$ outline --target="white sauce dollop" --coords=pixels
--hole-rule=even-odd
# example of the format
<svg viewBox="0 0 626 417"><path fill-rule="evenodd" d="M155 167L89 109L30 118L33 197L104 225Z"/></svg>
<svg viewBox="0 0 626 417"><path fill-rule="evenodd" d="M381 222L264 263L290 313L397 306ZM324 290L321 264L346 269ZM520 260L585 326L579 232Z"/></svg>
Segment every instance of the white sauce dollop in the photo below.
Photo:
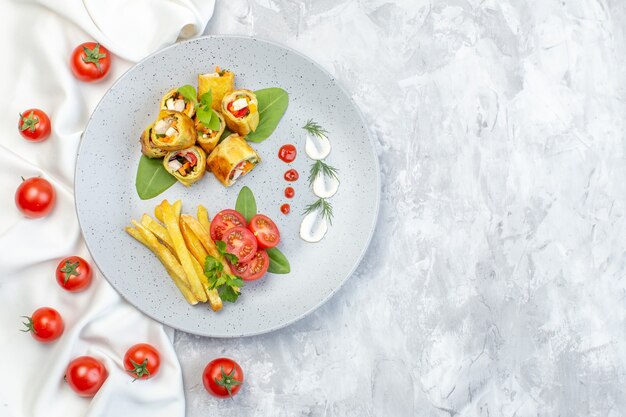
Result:
<svg viewBox="0 0 626 417"><path fill-rule="evenodd" d="M313 191L315 195L321 198L329 198L333 196L337 191L340 183L338 179L331 176L329 177L321 173L314 180L312 185Z"/></svg>
<svg viewBox="0 0 626 417"><path fill-rule="evenodd" d="M331 150L331 145L329 139L323 134L317 135L309 133L306 138L305 149L306 153L311 159L316 160L320 160L326 158L330 154Z"/></svg>
<svg viewBox="0 0 626 417"><path fill-rule="evenodd" d="M328 223L326 219L322 217L320 211L317 210L304 216L300 228L300 237L304 240L312 243L319 242L325 235L328 229Z"/></svg>

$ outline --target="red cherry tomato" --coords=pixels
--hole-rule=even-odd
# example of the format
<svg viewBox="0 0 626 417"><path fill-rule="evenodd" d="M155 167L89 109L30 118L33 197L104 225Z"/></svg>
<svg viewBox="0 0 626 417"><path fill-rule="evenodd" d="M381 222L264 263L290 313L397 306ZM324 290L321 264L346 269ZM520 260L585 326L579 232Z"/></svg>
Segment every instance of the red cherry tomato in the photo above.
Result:
<svg viewBox="0 0 626 417"><path fill-rule="evenodd" d="M18 128L22 136L27 140L34 142L39 142L48 138L51 132L51 123L47 114L42 110L33 108L20 113L20 118L18 124Z"/></svg>
<svg viewBox="0 0 626 417"><path fill-rule="evenodd" d="M249 261L254 255L257 249L257 241L251 231L242 226L238 226L226 231L223 236L223 240L226 244L226 252L236 255L239 263L243 263Z"/></svg>
<svg viewBox="0 0 626 417"><path fill-rule="evenodd" d="M73 292L83 291L92 281L92 271L89 263L82 258L77 256L71 256L61 260L56 269L56 279L59 285L68 291Z"/></svg>
<svg viewBox="0 0 626 417"><path fill-rule="evenodd" d="M290 205L288 203L284 203L286 204L281 205L280 209L282 213L286 215L290 213Z"/></svg>
<svg viewBox="0 0 626 417"><path fill-rule="evenodd" d="M38 341L44 343L49 343L59 338L62 334L64 330L64 323L62 317L55 309L48 307L41 307L33 312L30 317L24 316L28 321L23 324L27 327L21 331L30 332L33 338Z"/></svg>
<svg viewBox="0 0 626 417"><path fill-rule="evenodd" d="M244 381L244 377L242 369L234 360L222 357L213 360L207 364L203 372L203 384L208 393L220 398L231 397L237 394L241 388Z"/></svg>
<svg viewBox="0 0 626 417"><path fill-rule="evenodd" d="M287 181L292 182L296 181L299 179L299 175L297 171L294 169L289 169L291 170L286 171L284 175L284 179Z"/></svg>
<svg viewBox="0 0 626 417"><path fill-rule="evenodd" d="M293 198L295 194L294 188L289 186L290 187L286 187L284 193L285 197L289 198Z"/></svg>
<svg viewBox="0 0 626 417"><path fill-rule="evenodd" d="M48 181L42 178L34 177L23 181L18 188L15 195L15 202L17 207L26 217L33 218L38 218L43 217L50 213L54 206L56 198L56 194L54 189Z"/></svg>
<svg viewBox="0 0 626 417"><path fill-rule="evenodd" d="M246 222L243 216L237 211L229 209L225 209L216 214L211 221L210 232L211 237L214 241L219 240L223 240L223 234L228 230L234 227L241 226L246 226Z"/></svg>
<svg viewBox="0 0 626 417"><path fill-rule="evenodd" d="M145 343L139 343L129 348L124 357L124 366L126 371L136 379L148 379L153 377L157 374L160 367L160 356L158 351L152 345Z"/></svg>
<svg viewBox="0 0 626 417"><path fill-rule="evenodd" d="M95 395L108 377L108 372L102 362L95 358L88 356L80 356L70 362L66 370L65 379L68 384L79 396L86 397L91 397Z"/></svg>
<svg viewBox="0 0 626 417"><path fill-rule="evenodd" d="M105 77L108 73L110 69L111 59L111 54L105 47L95 42L87 42L77 46L73 51L70 63L71 69L76 78L82 81L91 82L99 80Z"/></svg>
<svg viewBox="0 0 626 417"><path fill-rule="evenodd" d="M265 249L275 247L280 241L280 233L275 223L268 217L261 214L253 216L247 228L254 234L258 243L258 247Z"/></svg>
<svg viewBox="0 0 626 417"><path fill-rule="evenodd" d="M240 277L245 281L253 281L258 279L265 275L269 267L270 260L268 254L263 250L259 250L250 261L243 263L239 263L232 267L235 274Z"/></svg>

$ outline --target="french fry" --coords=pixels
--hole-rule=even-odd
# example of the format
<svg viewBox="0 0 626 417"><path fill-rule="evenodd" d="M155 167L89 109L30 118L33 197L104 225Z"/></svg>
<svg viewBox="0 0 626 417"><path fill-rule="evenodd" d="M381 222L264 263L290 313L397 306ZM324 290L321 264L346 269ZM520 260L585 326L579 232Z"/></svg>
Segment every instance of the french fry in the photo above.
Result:
<svg viewBox="0 0 626 417"><path fill-rule="evenodd" d="M180 221L180 226L183 237L187 247L190 252L202 267L208 254L197 237L185 222Z"/></svg>
<svg viewBox="0 0 626 417"><path fill-rule="evenodd" d="M197 304L198 300L194 296L186 283L186 278L184 275L184 271L172 253L153 236L150 231L133 221L138 228L137 229L129 227L125 228L126 232L141 243L154 252L157 257L162 263L175 284L183 296L189 304L193 305Z"/></svg>
<svg viewBox="0 0 626 417"><path fill-rule="evenodd" d="M189 285L194 296L200 301L207 302L207 298L201 280L194 267L191 256L187 248L179 226L179 216L178 216L180 204L170 205L168 201L164 200L161 204L161 208L164 222L168 232L172 240L176 254L186 274Z"/></svg>
<svg viewBox="0 0 626 417"><path fill-rule="evenodd" d="M197 212L197 216L198 220L207 231L210 231L210 220L207 209L203 206L202 205L198 205Z"/></svg>
<svg viewBox="0 0 626 417"><path fill-rule="evenodd" d="M194 233L197 236L209 255L221 261L224 267L224 271L229 274L233 274L232 273L230 266L223 257L218 250L214 242L211 238L209 233L201 223L197 220L191 216L187 215L181 215L181 221L187 224L187 225Z"/></svg>
<svg viewBox="0 0 626 417"><path fill-rule="evenodd" d="M154 214L156 218L157 219L161 222L164 223L163 218L162 210L160 205L157 205L154 210Z"/></svg>
<svg viewBox="0 0 626 417"><path fill-rule="evenodd" d="M222 301L216 289L210 289L208 279L204 274L203 270L203 266L194 258L192 258L192 262L196 271L201 278L202 283L210 305L211 305L212 310L216 312L222 309Z"/></svg>
<svg viewBox="0 0 626 417"><path fill-rule="evenodd" d="M144 214L141 219L141 225L143 226L153 233L170 251L174 251L173 243L166 228L148 215Z"/></svg>

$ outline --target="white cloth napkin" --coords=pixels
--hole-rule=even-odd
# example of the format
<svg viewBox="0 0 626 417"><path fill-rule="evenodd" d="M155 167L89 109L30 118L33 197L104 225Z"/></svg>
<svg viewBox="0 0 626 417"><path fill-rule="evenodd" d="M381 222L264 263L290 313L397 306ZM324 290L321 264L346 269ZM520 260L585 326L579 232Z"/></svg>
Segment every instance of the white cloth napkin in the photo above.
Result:
<svg viewBox="0 0 626 417"><path fill-rule="evenodd" d="M214 0L42 0L33 2L0 0L3 20L0 30L0 91L4 97L0 116L0 417L117 416L183 417L185 408L181 372L174 350L164 328L127 304L109 285L97 270L90 288L80 293L67 293L55 281L55 268L62 257L76 255L91 260L82 240L74 208L73 181L76 154L81 134L94 107L111 84L135 61L181 37L200 35L213 12ZM71 52L76 45L89 40L99 41L115 54L111 72L105 80L95 84L82 83L73 77L68 64ZM47 218L33 220L24 218L15 207L14 194L23 177L39 176L49 179L57 191L57 206ZM103 360L109 372L108 380L93 399L79 398L62 380L69 360L82 355L91 355ZM49 306L58 310L65 319L65 332L59 340L47 345L38 343L28 334L19 332L23 315L29 315L40 306ZM160 349L162 361L160 372L152 380L134 382L123 370L122 359L127 348L138 342L148 342ZM22 139L17 128L19 112L32 107L40 108L48 113L52 121L52 136L43 143L32 143Z"/></svg>

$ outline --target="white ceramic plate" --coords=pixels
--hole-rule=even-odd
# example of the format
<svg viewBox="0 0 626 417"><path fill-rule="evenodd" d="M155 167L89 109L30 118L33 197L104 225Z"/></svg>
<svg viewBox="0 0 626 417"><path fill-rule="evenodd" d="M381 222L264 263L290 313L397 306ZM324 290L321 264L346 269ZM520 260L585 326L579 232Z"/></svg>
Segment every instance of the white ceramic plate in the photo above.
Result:
<svg viewBox="0 0 626 417"><path fill-rule="evenodd" d="M356 268L370 241L377 220L380 186L378 163L370 134L363 118L351 99L329 74L309 59L292 50L270 42L245 37L216 36L201 38L173 45L150 56L125 73L106 94L95 110L84 133L78 156L75 181L76 208L84 237L95 263L115 289L128 301L146 314L167 325L194 334L218 337L235 337L264 333L286 326L314 310L335 293ZM197 73L211 72L215 65L232 70L236 75L236 87L254 90L279 86L289 92L289 107L273 136L259 144L251 144L263 158L262 163L233 187L224 188L209 171L203 180L189 188L177 183L160 196L143 202L135 191L135 175L141 154L138 139L142 131L157 116L160 97L169 89L186 84L197 85ZM225 304L222 311L214 314L206 304L188 306L155 256L123 231L132 219L140 219L142 213L152 214L154 206L165 198L172 202L181 198L184 212L195 213L197 204L204 204L212 215L224 208L234 208L237 195L243 185L249 186L255 195L259 212L269 215L278 224L282 237L279 247L291 262L291 273L286 275L269 274L260 280L246 284L238 301ZM298 235L303 208L316 199L306 183L311 162L304 153L305 131L301 128L309 118L315 120L328 130L333 149L327 161L339 170L341 183L338 193L331 199L335 214L332 227L321 242L313 244L302 241ZM286 164L277 158L279 148L287 142L296 145L299 157L291 164ZM283 178L284 171L292 167L300 172L300 180L290 185ZM295 187L296 197L288 202L283 193L287 185ZM291 213L285 217L278 208L285 202L292 204Z"/></svg>

